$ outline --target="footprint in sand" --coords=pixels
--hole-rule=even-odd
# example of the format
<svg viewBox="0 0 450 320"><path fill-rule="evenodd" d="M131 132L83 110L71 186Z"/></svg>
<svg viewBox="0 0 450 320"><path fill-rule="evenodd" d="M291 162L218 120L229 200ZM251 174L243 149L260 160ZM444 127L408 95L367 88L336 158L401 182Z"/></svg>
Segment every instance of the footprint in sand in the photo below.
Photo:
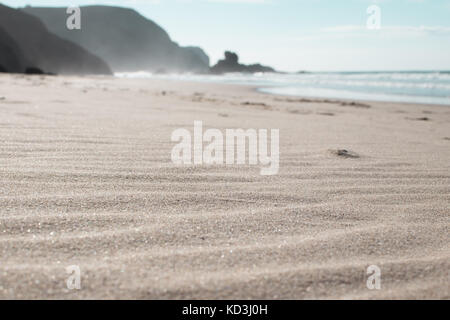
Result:
<svg viewBox="0 0 450 320"><path fill-rule="evenodd" d="M254 102L244 101L246 102L242 102L241 105L246 106L251 106L260 107L264 110L273 110L271 106L266 104L267 103L259 102Z"/></svg>
<svg viewBox="0 0 450 320"><path fill-rule="evenodd" d="M367 108L365 109L371 108L371 106L367 104L363 103L353 102L341 102L340 105L343 106L347 106L359 108Z"/></svg>
<svg viewBox="0 0 450 320"><path fill-rule="evenodd" d="M335 116L335 114L330 112L321 112L317 114L320 114L318 115L331 116Z"/></svg>
<svg viewBox="0 0 450 320"><path fill-rule="evenodd" d="M295 109L289 109L287 112L292 114L307 115L311 114L311 112L310 111Z"/></svg>
<svg viewBox="0 0 450 320"><path fill-rule="evenodd" d="M242 102L241 105L250 106L256 106L267 107L267 104L260 102L253 102L245 101L247 102Z"/></svg>

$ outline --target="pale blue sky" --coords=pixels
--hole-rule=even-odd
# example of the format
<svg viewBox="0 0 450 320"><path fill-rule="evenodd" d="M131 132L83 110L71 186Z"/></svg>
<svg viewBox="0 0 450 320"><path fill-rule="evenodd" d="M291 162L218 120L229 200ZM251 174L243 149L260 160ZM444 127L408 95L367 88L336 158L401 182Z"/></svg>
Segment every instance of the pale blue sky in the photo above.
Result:
<svg viewBox="0 0 450 320"><path fill-rule="evenodd" d="M15 7L28 5L37 6L61 6L95 4L103 4L132 7L164 28L170 35L172 39L182 45L199 45L206 51L214 62L228 49L238 52L244 63L260 62L287 71L309 70L313 71L388 70L450 70L450 0L380 0L376 1L364 0L108 0L8 0L1 3ZM381 9L381 30L370 30L366 28L367 15L366 10L370 4L378 4Z"/></svg>

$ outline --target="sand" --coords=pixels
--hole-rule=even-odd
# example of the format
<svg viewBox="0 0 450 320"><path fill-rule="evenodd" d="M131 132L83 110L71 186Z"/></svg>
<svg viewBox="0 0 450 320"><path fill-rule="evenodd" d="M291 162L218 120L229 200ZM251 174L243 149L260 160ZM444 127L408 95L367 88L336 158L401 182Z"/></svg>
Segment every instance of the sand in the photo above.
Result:
<svg viewBox="0 0 450 320"><path fill-rule="evenodd" d="M162 80L116 79L109 77L55 77L0 75L0 298L5 299L396 299L449 299L450 235L450 107L376 102L357 103L277 96L258 93L252 87ZM175 166L171 161L171 133L178 128L192 129L195 120L201 120L206 128L275 128L280 130L280 168L277 176L260 176L258 166ZM368 290L366 269L373 264L381 269L381 290ZM68 290L66 267L79 265L81 273L81 290Z"/></svg>

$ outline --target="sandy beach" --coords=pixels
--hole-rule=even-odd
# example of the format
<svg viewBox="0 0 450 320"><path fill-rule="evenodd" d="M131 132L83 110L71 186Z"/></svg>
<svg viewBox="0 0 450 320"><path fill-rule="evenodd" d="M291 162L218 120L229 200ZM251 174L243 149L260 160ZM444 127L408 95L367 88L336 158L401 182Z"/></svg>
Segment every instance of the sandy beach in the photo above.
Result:
<svg viewBox="0 0 450 320"><path fill-rule="evenodd" d="M277 96L259 93L253 87L208 83L102 77L0 75L0 299L7 299L417 299L450 299L450 107L393 103L344 101ZM280 130L280 167L277 176L260 176L258 166L175 166L171 160L171 133L178 128L192 129L195 120L202 120L205 128L274 128ZM366 268L373 264L381 269L381 290L368 290ZM77 265L81 271L81 290L68 290L66 267Z"/></svg>

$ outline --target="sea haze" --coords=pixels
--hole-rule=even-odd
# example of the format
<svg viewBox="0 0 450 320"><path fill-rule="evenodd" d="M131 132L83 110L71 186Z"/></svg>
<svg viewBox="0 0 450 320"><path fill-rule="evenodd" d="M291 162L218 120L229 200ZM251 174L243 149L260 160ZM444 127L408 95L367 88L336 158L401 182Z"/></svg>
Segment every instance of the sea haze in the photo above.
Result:
<svg viewBox="0 0 450 320"><path fill-rule="evenodd" d="M145 72L125 73L116 73L117 77L173 79L180 80L230 83L246 85L259 86L261 91L266 93L307 97L344 99L382 101L450 105L450 71L435 71L431 72L413 71L397 72L347 72L284 74L243 74L207 75L183 74L158 75Z"/></svg>

